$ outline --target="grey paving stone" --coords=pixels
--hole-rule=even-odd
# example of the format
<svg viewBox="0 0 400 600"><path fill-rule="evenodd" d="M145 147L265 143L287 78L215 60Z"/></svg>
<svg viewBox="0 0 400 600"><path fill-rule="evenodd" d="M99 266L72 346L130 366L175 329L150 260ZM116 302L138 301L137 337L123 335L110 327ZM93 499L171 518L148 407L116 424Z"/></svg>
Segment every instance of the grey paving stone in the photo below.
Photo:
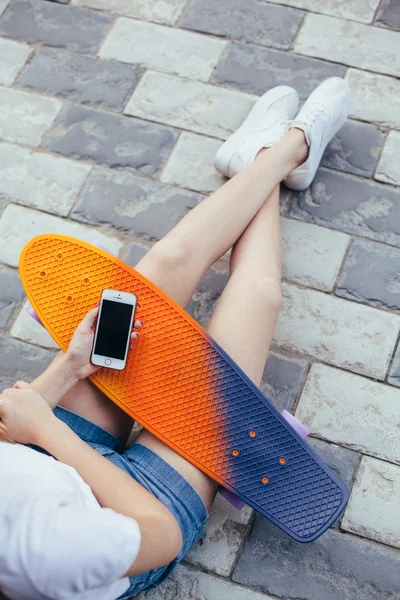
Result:
<svg viewBox="0 0 400 600"><path fill-rule="evenodd" d="M140 260L146 255L150 248L150 247L145 245L138 242L134 242L129 246L127 254L124 261L133 267L135 267Z"/></svg>
<svg viewBox="0 0 400 600"><path fill-rule="evenodd" d="M208 81L228 42L188 31L125 18L118 18L98 53L104 59L114 59L126 63L139 64L146 68L163 71L197 80Z"/></svg>
<svg viewBox="0 0 400 600"><path fill-rule="evenodd" d="M359 467L348 505L345 511L341 525L342 529L386 544L400 549L400 466L395 465L375 458L364 456Z"/></svg>
<svg viewBox="0 0 400 600"><path fill-rule="evenodd" d="M42 0L12 0L8 9L0 19L0 33L6 36L31 42L37 42L59 47L64 47L76 52L89 53L95 53L99 47L113 20L111 16L95 11L66 6L53 2L49 2Z"/></svg>
<svg viewBox="0 0 400 600"><path fill-rule="evenodd" d="M303 13L295 9L275 6L254 0L209 0L192 0L184 13L181 23L182 27L225 37L278 48L287 49L291 46L303 18Z"/></svg>
<svg viewBox="0 0 400 600"><path fill-rule="evenodd" d="M348 487L351 482L359 460L360 455L356 452L339 446L335 444L330 443L310 437L306 441L311 447L329 466Z"/></svg>
<svg viewBox="0 0 400 600"><path fill-rule="evenodd" d="M13 312L21 303L24 297L24 291L19 277L17 273L0 267L0 331L5 331L8 329Z"/></svg>
<svg viewBox="0 0 400 600"><path fill-rule="evenodd" d="M72 0L71 4L81 6L91 7L99 10L108 11L136 19L142 19L146 21L152 21L172 25L176 23L187 1L187 0L98 0Z"/></svg>
<svg viewBox="0 0 400 600"><path fill-rule="evenodd" d="M198 132L210 136L226 139L246 118L257 97L235 90L230 90L193 80L180 78L162 73L147 71L133 94L124 111L125 113L136 117L163 123L173 126Z"/></svg>
<svg viewBox="0 0 400 600"><path fill-rule="evenodd" d="M375 18L374 24L383 27L400 31L400 5L398 0L381 0L381 2Z"/></svg>
<svg viewBox="0 0 400 600"><path fill-rule="evenodd" d="M384 137L377 127L370 124L357 122L348 120L342 128L329 144L323 156L321 163L323 166L357 175L368 177L372 176L378 159L379 152L384 140Z"/></svg>
<svg viewBox="0 0 400 600"><path fill-rule="evenodd" d="M285 409L291 412L294 404L297 398L308 368L308 364L305 360L290 358L274 352L270 352L264 369L261 385L261 389L278 410L281 411Z"/></svg>
<svg viewBox="0 0 400 600"><path fill-rule="evenodd" d="M394 31L386 30L355 22L316 14L308 13L294 45L294 49L297 53L337 62L362 69L398 76L400 75L400 34Z"/></svg>
<svg viewBox="0 0 400 600"><path fill-rule="evenodd" d="M57 233L74 237L89 242L96 238L100 244L108 248L111 253L118 255L123 244L114 236L115 232L111 232L107 235L100 231L70 220L60 218L50 214L13 204L8 204L0 220L0 262L17 268L20 253L25 245L35 236L46 233Z"/></svg>
<svg viewBox="0 0 400 600"><path fill-rule="evenodd" d="M182 132L180 137L162 174L161 179L163 182L184 187L196 191L203 193L209 193L214 191L220 187L226 180L224 176L217 172L214 165L216 153L221 145L221 141L187 132Z"/></svg>
<svg viewBox="0 0 400 600"><path fill-rule="evenodd" d="M388 385L341 370L335 369L315 362L312 366L300 399L295 415L309 429L312 434L327 440L382 459L400 464L400 438L398 434L398 425L400 421L400 391Z"/></svg>
<svg viewBox="0 0 400 600"><path fill-rule="evenodd" d="M360 180L349 175L332 172L322 169L317 174L311 187L303 192L299 193L292 202L291 212L292 216L330 228L338 229L351 234L360 235L400 247L400 195L396 189L381 185L371 181Z"/></svg>
<svg viewBox="0 0 400 600"><path fill-rule="evenodd" d="M27 301L20 311L18 316L10 332L11 336L20 340L28 342L35 345L50 349L58 349L58 346L46 329L30 316L26 310L29 305Z"/></svg>
<svg viewBox="0 0 400 600"><path fill-rule="evenodd" d="M351 244L336 290L336 295L376 307L384 307L396 312L400 310L400 275L399 271L400 259L400 250L371 241L356 239Z"/></svg>
<svg viewBox="0 0 400 600"><path fill-rule="evenodd" d="M276 347L286 353L313 357L317 360L345 369L379 379L384 379L395 347L400 327L400 316L368 306L362 305L314 290L302 288L283 282L282 287L282 305L274 335Z"/></svg>
<svg viewBox="0 0 400 600"><path fill-rule="evenodd" d="M54 357L54 353L44 349L35 347L22 342L5 337L0 336L0 354L1 358L0 367L0 390L13 386L17 380L22 380L30 382L42 373Z"/></svg>
<svg viewBox="0 0 400 600"><path fill-rule="evenodd" d="M340 232L333 231L308 223L302 222L296 219L281 218L282 251L283 263L283 276L285 280L296 282L305 286L327 291L332 291L349 243L350 237Z"/></svg>
<svg viewBox="0 0 400 600"><path fill-rule="evenodd" d="M361 120L373 122L396 127L400 127L400 82L398 78L390 77L349 68L345 78L349 85L351 90L351 97L350 116Z"/></svg>
<svg viewBox="0 0 400 600"><path fill-rule="evenodd" d="M19 78L18 83L32 89L63 97L73 102L98 106L117 111L122 109L128 97L134 89L142 73L140 68L120 64L116 62L109 62L73 54L50 48L41 48L33 60L26 68Z"/></svg>
<svg viewBox="0 0 400 600"><path fill-rule="evenodd" d="M32 51L32 47L15 41L2 38L0 38L0 85L4 86L8 86L12 85L18 74L27 60Z"/></svg>
<svg viewBox="0 0 400 600"><path fill-rule="evenodd" d="M400 185L400 132L391 130L387 138L376 172L375 177L378 180L395 185Z"/></svg>
<svg viewBox="0 0 400 600"><path fill-rule="evenodd" d="M166 582L159 587L138 595L138 600L226 600L275 600L270 596L264 595L231 583L229 580L219 578L185 566L179 565Z"/></svg>
<svg viewBox="0 0 400 600"><path fill-rule="evenodd" d="M15 142L25 144L31 146L39 146L45 132L50 128L62 105L59 100L45 97L25 91L17 90L0 86L0 139L11 142Z"/></svg>
<svg viewBox="0 0 400 600"><path fill-rule="evenodd" d="M72 217L83 222L95 224L107 224L119 229L149 240L158 240L171 230L186 213L198 203L201 197L200 195L170 187L125 173L117 173L102 171L97 171L91 175L82 192L81 197L73 211Z"/></svg>
<svg viewBox="0 0 400 600"><path fill-rule="evenodd" d="M206 326L211 317L217 302L228 280L228 272L220 271L211 267L204 276L194 294L192 299L188 305L187 310L192 317L198 321L201 325Z"/></svg>
<svg viewBox="0 0 400 600"><path fill-rule="evenodd" d="M235 582L254 587L286 599L304 600L397 600L400 581L400 554L397 550L331 529L313 543L303 544L294 541L261 516L257 516L250 538L246 542L232 577Z"/></svg>
<svg viewBox="0 0 400 600"><path fill-rule="evenodd" d="M25 205L34 207L63 216L67 216L78 196L83 184L87 177L91 167L87 165L57 156L42 152L37 152L15 145L0 142L0 162L2 171L0 179L0 194L11 200L15 200Z"/></svg>
<svg viewBox="0 0 400 600"><path fill-rule="evenodd" d="M319 60L246 44L232 43L224 57L220 62L213 78L213 82L230 85L249 92L260 95L272 87L279 85L290 85L297 90L302 100L305 100L315 87L325 79L333 76L344 77L345 67Z"/></svg>
<svg viewBox="0 0 400 600"><path fill-rule="evenodd" d="M219 575L225 576L229 576L240 551L241 546L249 528L249 524L253 511L249 506L246 506L240 511L232 507L219 493L214 501L209 513L209 517L206 525L205 534L200 542L190 551L185 560L191 564L213 572Z"/></svg>
<svg viewBox="0 0 400 600"><path fill-rule="evenodd" d="M269 0L276 4L282 4L315 12L339 17L339 18L371 23L380 0L349 0L344 3L343 0Z"/></svg>
<svg viewBox="0 0 400 600"><path fill-rule="evenodd" d="M66 156L92 161L118 168L128 167L144 175L152 175L160 169L170 152L178 133L170 128L120 116L105 113L75 106L66 106L59 114L51 130L46 134L45 146L50 149Z"/></svg>
<svg viewBox="0 0 400 600"><path fill-rule="evenodd" d="M393 360L388 378L388 383L397 387L400 387L400 343L397 347Z"/></svg>
<svg viewBox="0 0 400 600"><path fill-rule="evenodd" d="M3 14L9 4L10 0L0 0L0 17Z"/></svg>

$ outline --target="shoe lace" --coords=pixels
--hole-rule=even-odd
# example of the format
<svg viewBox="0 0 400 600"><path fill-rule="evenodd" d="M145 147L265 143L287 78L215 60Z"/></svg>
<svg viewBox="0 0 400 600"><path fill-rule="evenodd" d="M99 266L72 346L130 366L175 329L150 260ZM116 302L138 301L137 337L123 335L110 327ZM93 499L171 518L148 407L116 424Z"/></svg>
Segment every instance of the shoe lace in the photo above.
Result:
<svg viewBox="0 0 400 600"><path fill-rule="evenodd" d="M302 120L307 121L308 124L311 130L313 128L315 123L325 111L324 107L322 106L309 106L311 107L305 109L302 116Z"/></svg>

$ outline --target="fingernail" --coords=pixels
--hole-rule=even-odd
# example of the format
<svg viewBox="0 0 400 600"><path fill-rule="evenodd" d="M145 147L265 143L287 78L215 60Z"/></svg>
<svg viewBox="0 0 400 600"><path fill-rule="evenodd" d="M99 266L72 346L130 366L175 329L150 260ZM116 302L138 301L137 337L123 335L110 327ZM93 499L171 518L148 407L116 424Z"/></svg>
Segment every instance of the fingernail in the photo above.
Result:
<svg viewBox="0 0 400 600"><path fill-rule="evenodd" d="M142 326L143 326L143 322L140 320L138 320L139 325Z"/></svg>
<svg viewBox="0 0 400 600"><path fill-rule="evenodd" d="M100 305L100 301L98 301L95 305L95 307L98 307Z"/></svg>
<svg viewBox="0 0 400 600"><path fill-rule="evenodd" d="M133 332L133 334L132 334L135 339L138 339L140 336L141 335L137 332Z"/></svg>

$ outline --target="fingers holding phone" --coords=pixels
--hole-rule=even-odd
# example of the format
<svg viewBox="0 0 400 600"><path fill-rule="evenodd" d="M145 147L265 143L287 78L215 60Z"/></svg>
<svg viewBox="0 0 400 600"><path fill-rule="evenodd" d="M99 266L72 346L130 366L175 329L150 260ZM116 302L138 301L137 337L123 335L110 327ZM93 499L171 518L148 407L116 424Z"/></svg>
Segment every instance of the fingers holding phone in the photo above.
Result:
<svg viewBox="0 0 400 600"><path fill-rule="evenodd" d="M92 364L101 367L105 366L112 369L121 370L125 368L126 364L128 351L131 344L140 337L138 331L132 331L132 328L140 329L142 324L139 320L135 320L135 314L137 306L137 298L134 294L107 289L103 291L100 302L94 334L93 348L91 358Z"/></svg>

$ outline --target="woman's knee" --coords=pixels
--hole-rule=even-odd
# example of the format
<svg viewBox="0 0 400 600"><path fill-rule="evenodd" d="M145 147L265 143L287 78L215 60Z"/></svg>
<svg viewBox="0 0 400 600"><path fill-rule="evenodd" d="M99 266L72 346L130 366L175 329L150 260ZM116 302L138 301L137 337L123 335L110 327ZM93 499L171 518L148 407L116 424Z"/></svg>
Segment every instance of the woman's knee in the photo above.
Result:
<svg viewBox="0 0 400 600"><path fill-rule="evenodd" d="M175 272L181 270L187 263L191 251L190 244L185 240L181 238L171 236L171 238L167 237L156 243L146 256L146 260L151 260L154 267L162 272L174 271Z"/></svg>

